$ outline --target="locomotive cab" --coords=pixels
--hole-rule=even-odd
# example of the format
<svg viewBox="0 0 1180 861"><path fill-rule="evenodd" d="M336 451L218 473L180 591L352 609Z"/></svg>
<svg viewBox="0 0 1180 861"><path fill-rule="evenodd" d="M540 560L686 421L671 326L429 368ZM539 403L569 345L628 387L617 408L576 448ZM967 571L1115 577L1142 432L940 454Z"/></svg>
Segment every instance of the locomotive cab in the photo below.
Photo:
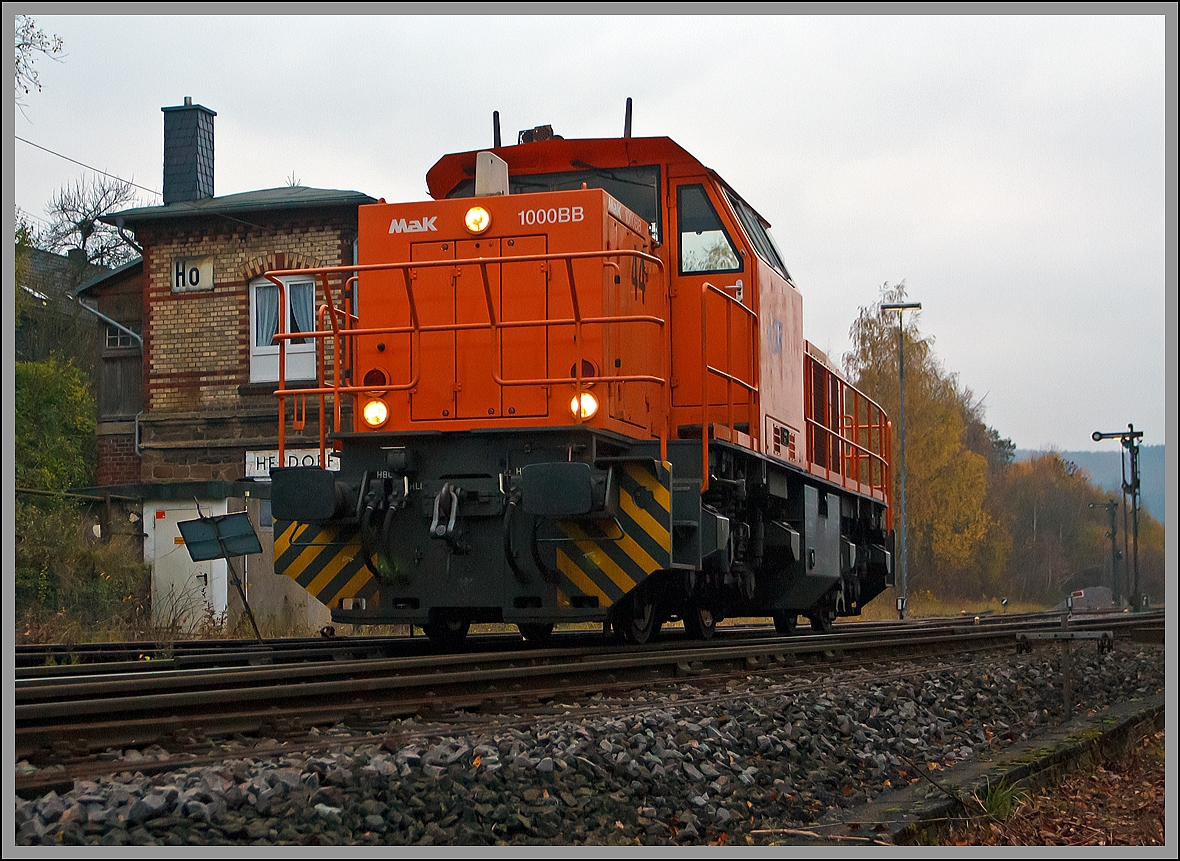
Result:
<svg viewBox="0 0 1180 861"><path fill-rule="evenodd" d="M557 622L604 622L633 643L647 642L670 619L682 619L689 635L708 638L725 615L770 615L788 633L801 613L825 631L837 615L852 615L884 588L891 572L888 513L888 421L878 406L859 393L802 337L802 299L761 217L719 177L668 138L571 140L533 135L533 142L443 157L427 174L432 201L360 207L357 266L312 270L324 300L317 317L317 387L280 389L280 444L318 424L320 448L338 451L340 470L288 469L272 473L277 567L329 605L337 622L420 625L440 644L456 645L473 621L513 622L531 639L544 638ZM279 331L280 363L291 334ZM283 271L268 274L283 290Z"/></svg>

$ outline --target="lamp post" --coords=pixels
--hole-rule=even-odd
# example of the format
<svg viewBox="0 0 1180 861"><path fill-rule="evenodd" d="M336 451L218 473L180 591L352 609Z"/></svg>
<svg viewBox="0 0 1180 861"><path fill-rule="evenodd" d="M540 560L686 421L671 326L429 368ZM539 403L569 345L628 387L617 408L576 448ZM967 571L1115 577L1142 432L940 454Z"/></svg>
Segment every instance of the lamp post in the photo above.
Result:
<svg viewBox="0 0 1180 861"><path fill-rule="evenodd" d="M921 303L883 303L880 307L882 312L895 311L899 313L899 395L900 455L900 547L898 554L901 560L902 584L902 594L898 608L900 620L906 618L908 597L907 584L906 537L906 484L905 461L905 406L904 383L904 327L903 320L904 312L908 310L921 310Z"/></svg>

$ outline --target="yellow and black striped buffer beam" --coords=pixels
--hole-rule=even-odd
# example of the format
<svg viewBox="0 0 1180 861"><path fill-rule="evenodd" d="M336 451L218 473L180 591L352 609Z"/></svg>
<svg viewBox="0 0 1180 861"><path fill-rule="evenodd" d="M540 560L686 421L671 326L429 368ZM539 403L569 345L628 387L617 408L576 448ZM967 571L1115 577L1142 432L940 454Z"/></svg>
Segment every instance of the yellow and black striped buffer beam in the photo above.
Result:
<svg viewBox="0 0 1180 861"><path fill-rule="evenodd" d="M339 608L344 599L363 598L369 607L378 606L379 583L365 565L358 532L355 527L276 521L274 549L275 557L274 572L290 577L329 608Z"/></svg>
<svg viewBox="0 0 1180 861"><path fill-rule="evenodd" d="M592 520L562 520L557 525L564 538L556 546L556 567L561 576L560 591L566 595L579 594L597 597L601 607L611 606L654 572L671 568L671 464L648 461L635 461L615 465L615 478L619 493L616 517L610 519Z"/></svg>

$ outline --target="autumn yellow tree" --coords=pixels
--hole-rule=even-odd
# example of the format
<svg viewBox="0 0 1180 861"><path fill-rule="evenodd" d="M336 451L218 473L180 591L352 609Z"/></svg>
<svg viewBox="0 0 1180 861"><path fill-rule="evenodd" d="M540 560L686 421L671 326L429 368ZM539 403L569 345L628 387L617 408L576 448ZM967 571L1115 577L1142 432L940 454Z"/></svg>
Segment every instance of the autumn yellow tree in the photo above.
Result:
<svg viewBox="0 0 1180 861"><path fill-rule="evenodd" d="M928 589L943 595L994 595L1002 589L1010 542L1003 524L986 509L991 453L1000 461L1012 446L981 423L982 408L954 374L944 371L933 351L933 339L920 333L918 313L906 317L903 331L906 384L906 422L907 544L910 589ZM849 333L854 347L844 358L845 371L855 385L883 406L894 422L892 462L895 486L900 478L899 444L898 316L881 312L881 303L905 301L905 283L882 286L880 302L862 308ZM976 441L975 450L968 446L969 430Z"/></svg>
<svg viewBox="0 0 1180 861"><path fill-rule="evenodd" d="M922 334L919 314L909 314L903 329L906 387L906 455L908 584L911 590L928 589L943 597L981 598L1002 596L1055 604L1075 589L1111 584L1110 553L1106 504L1110 497L1092 483L1089 474L1054 453L1013 464L1014 444L986 424L983 402L941 365L933 351L933 338ZM898 315L881 313L880 304L905 301L905 283L882 286L879 303L862 308L850 332L853 348L843 359L849 380L880 404L893 419L894 504L899 500L900 456L898 353ZM1140 590L1158 599L1163 595L1164 528L1145 511L1140 511ZM1131 590L1129 557L1119 563L1124 600Z"/></svg>

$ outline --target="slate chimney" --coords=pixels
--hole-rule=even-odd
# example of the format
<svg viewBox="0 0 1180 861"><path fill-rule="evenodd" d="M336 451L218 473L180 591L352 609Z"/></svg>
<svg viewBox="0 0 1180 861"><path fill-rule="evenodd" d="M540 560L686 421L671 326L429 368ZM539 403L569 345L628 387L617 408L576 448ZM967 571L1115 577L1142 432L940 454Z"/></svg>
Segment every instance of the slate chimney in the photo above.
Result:
<svg viewBox="0 0 1180 861"><path fill-rule="evenodd" d="M215 112L203 106L193 104L191 96L185 96L183 106L163 107L164 118L163 175L163 205L210 198L214 196L214 143L213 120Z"/></svg>

